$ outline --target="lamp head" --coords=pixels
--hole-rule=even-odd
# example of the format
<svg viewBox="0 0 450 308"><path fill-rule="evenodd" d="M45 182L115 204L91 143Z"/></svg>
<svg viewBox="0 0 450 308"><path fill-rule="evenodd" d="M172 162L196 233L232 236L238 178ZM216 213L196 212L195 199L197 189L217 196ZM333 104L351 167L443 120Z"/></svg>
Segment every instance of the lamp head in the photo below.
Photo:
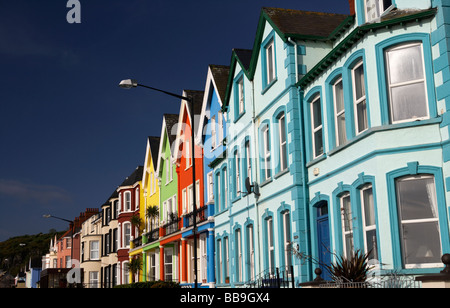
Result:
<svg viewBox="0 0 450 308"><path fill-rule="evenodd" d="M139 86L138 85L137 80L131 79L125 79L127 80L123 80L119 83L119 87L123 88L124 89L128 89Z"/></svg>

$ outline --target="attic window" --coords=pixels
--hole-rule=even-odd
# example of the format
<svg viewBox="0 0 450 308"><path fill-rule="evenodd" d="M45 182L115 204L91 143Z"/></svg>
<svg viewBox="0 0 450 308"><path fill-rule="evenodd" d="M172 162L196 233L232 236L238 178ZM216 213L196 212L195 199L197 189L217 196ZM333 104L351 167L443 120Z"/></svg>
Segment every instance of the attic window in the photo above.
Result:
<svg viewBox="0 0 450 308"><path fill-rule="evenodd" d="M379 18L387 11L392 7L392 0L365 0L365 4L366 22L374 22Z"/></svg>

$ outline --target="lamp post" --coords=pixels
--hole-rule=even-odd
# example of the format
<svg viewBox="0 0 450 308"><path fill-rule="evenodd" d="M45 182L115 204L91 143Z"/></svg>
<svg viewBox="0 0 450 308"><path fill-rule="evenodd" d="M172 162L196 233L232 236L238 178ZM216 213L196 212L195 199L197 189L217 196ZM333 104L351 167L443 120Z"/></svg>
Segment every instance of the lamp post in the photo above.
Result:
<svg viewBox="0 0 450 308"><path fill-rule="evenodd" d="M74 222L70 220L54 216L49 214L45 214L44 216L43 214L43 218L54 218L60 220L65 221L70 223L71 233L71 257L70 266L72 269L73 263L72 265L73 257L73 249L74 241L73 243L74 226Z"/></svg>
<svg viewBox="0 0 450 308"><path fill-rule="evenodd" d="M129 89L139 87L137 86L160 92L180 99L185 100L189 103L190 112L191 132L192 173L193 189L193 217L194 215L193 224L194 250L194 282L195 288L198 288L197 266L198 268L197 259L197 216L196 194L195 165L195 155L194 118L194 102L192 98L179 95L159 89L144 85L138 83L137 80L131 79L123 80L118 85L124 89Z"/></svg>

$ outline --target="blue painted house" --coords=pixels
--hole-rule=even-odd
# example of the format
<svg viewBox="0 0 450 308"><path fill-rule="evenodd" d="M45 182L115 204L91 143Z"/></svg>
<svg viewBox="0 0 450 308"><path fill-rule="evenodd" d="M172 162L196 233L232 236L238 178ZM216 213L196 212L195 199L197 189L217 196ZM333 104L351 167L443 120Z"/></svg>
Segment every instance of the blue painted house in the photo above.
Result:
<svg viewBox="0 0 450 308"><path fill-rule="evenodd" d="M353 13L347 24L336 29L333 39L324 46L326 53L314 67L308 67L307 72L298 82L305 143L305 159L311 251L311 256L323 264L331 263L335 256L350 256L356 249L370 254L370 258L383 275L393 272L411 275L439 272L442 268L441 256L450 251L448 204L449 178L449 106L450 84L448 30L450 1L413 0L371 1L350 0ZM306 45L305 56L316 51Z"/></svg>
<svg viewBox="0 0 450 308"><path fill-rule="evenodd" d="M231 287L255 283L276 273L297 284L311 279L312 265L293 256L294 250L306 255L310 254L308 202L305 175L301 113L297 83L305 74L327 54L330 38L334 38L334 30L344 28L352 18L345 15L318 13L272 8L262 8L253 49L244 53L240 50L234 50L232 58L224 109L227 117L226 168L228 183L226 188L227 196L227 205L216 213L216 245L217 279L226 285L228 276ZM226 169L215 167L216 175ZM315 52L306 53L307 47Z"/></svg>
<svg viewBox="0 0 450 308"><path fill-rule="evenodd" d="M199 122L196 143L203 145L203 184L204 182L203 196L205 204L208 213L207 217L213 217L224 201L222 198L223 194L221 190L215 190L215 184L220 185L220 171L218 171L219 176L217 177L214 172L214 166L223 161L223 154L225 154L226 128L226 119L224 114L222 108L229 72L229 67L220 65L209 65L202 107ZM214 219L210 219L206 226L209 231L211 241L208 244L207 264L208 268L208 282L211 288L217 284L216 278L215 255L215 242L214 233L215 223Z"/></svg>

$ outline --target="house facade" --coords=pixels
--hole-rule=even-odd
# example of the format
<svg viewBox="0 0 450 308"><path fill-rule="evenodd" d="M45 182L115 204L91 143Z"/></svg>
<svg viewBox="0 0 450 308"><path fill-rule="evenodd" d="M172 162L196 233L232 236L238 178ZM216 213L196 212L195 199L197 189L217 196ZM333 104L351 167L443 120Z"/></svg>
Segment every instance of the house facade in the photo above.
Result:
<svg viewBox="0 0 450 308"><path fill-rule="evenodd" d="M128 269L129 259L129 251L133 246L132 241L139 236L139 226L133 223L133 217L139 212L140 200L141 186L143 170L143 166L138 166L122 183L117 189L119 202L118 223L118 245L117 249L118 267L118 284L125 284L129 283L134 279Z"/></svg>
<svg viewBox="0 0 450 308"><path fill-rule="evenodd" d="M143 205L146 209L145 222L146 231L142 238L143 252L143 272L144 274L143 281L155 281L159 280L159 231L160 221L159 217L160 213L160 188L156 171L160 142L160 137L148 137L146 153L144 166L143 183L144 192L143 197Z"/></svg>
<svg viewBox="0 0 450 308"><path fill-rule="evenodd" d="M161 133L157 167L157 172L160 188L160 200L159 257L159 280L180 282L180 271L181 233L182 221L179 215L180 212L178 202L178 176L174 156L174 146L176 138L178 120L179 116L176 114L164 114Z"/></svg>
<svg viewBox="0 0 450 308"><path fill-rule="evenodd" d="M118 284L118 262L117 253L119 236L118 231L119 201L119 195L116 189L109 198L101 207L102 220L101 233L102 238L101 241L101 272L100 279L102 288L111 288Z"/></svg>
<svg viewBox="0 0 450 308"><path fill-rule="evenodd" d="M102 266L101 262L102 250L102 211L97 214L92 216L83 222L80 234L81 245L80 248L80 267L83 274L83 287L88 288L100 288L101 284Z"/></svg>
<svg viewBox="0 0 450 308"><path fill-rule="evenodd" d="M371 261L384 275L393 272L413 275L438 272L442 269L441 256L450 250L447 200L448 196L448 145L448 57L447 36L444 25L448 20L448 3L437 1L364 1L354 0L354 16L351 25L341 29L341 33L328 48L326 56L299 80L300 104L303 111L310 225L311 255L322 264L329 264L336 256L350 256L356 249L370 254ZM312 51L306 46L306 55Z"/></svg>
<svg viewBox="0 0 450 308"><path fill-rule="evenodd" d="M202 255L206 262L206 269L202 266L202 271L206 272L206 276L206 280L210 287L215 287L217 282L216 278L215 229L215 214L217 210L224 201L224 195L223 190L218 188L223 182L220 175L221 171L216 174L214 170L214 166L224 160L226 153L226 119L225 114L222 110L230 68L228 66L216 65L210 65L208 69L201 114L196 138L196 142L203 145L203 176L204 188L202 192L205 203L205 217L208 221L204 228L209 234L205 234L206 242L206 252L206 256ZM203 275L202 282L205 277Z"/></svg>

